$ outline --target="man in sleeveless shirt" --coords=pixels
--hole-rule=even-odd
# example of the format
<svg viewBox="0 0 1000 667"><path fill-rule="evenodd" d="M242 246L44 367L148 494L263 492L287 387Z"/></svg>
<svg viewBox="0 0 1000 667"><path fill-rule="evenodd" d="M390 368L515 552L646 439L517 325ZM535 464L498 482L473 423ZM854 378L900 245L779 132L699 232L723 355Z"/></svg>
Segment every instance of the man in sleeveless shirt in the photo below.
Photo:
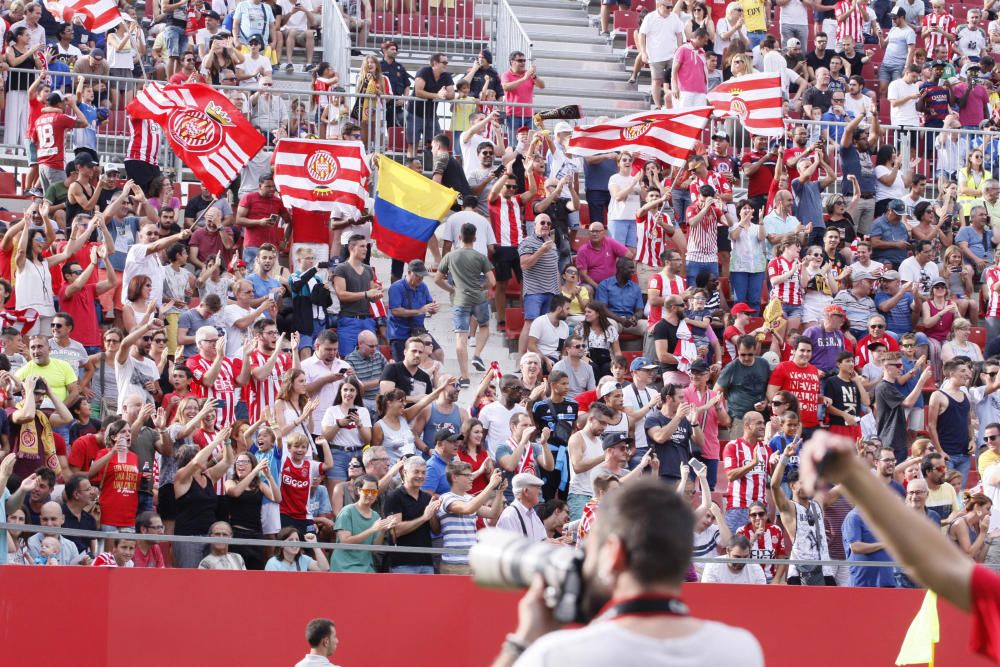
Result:
<svg viewBox="0 0 1000 667"><path fill-rule="evenodd" d="M962 487L965 488L971 462L969 447L969 422L970 402L962 389L968 384L972 376L971 366L967 359L959 357L945 363L943 367L944 381L938 390L931 395L927 413L928 429L931 439L935 446L948 457L948 466L962 473Z"/></svg>

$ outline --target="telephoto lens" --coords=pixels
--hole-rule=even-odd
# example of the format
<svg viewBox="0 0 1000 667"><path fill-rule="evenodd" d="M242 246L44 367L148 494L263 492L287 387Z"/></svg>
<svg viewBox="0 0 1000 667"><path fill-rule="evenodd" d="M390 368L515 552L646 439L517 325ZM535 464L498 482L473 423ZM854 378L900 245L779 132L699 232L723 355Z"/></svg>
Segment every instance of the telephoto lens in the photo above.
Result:
<svg viewBox="0 0 1000 667"><path fill-rule="evenodd" d="M478 532L478 542L470 549L469 557L474 579L479 585L500 588L527 588L536 574L541 574L546 583L545 600L560 623L582 622L580 607L582 591L582 551L575 549L542 541L531 541L514 532L489 527Z"/></svg>

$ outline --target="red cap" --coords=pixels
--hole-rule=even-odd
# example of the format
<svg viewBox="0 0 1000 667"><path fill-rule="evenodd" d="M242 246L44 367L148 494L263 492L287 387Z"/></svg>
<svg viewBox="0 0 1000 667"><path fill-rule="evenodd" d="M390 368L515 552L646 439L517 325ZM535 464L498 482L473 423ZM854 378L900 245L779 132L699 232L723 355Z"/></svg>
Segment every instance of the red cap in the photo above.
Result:
<svg viewBox="0 0 1000 667"><path fill-rule="evenodd" d="M757 310L745 303L740 302L734 305L731 309L731 313L735 315L741 313L756 313Z"/></svg>
<svg viewBox="0 0 1000 667"><path fill-rule="evenodd" d="M824 314L833 315L838 315L846 317L846 313L844 309L840 306L835 304L830 304L823 309Z"/></svg>

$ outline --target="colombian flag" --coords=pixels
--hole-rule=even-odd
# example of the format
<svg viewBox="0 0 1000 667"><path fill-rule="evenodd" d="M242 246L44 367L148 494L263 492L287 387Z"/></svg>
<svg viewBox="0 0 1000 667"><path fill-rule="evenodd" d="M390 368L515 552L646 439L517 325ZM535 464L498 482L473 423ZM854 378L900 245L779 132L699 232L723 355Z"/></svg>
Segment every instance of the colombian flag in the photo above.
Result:
<svg viewBox="0 0 1000 667"><path fill-rule="evenodd" d="M440 220L456 201L458 192L437 183L383 155L378 155L378 182L375 195L372 237L381 252L390 257L404 262L425 257L428 241L433 234Z"/></svg>

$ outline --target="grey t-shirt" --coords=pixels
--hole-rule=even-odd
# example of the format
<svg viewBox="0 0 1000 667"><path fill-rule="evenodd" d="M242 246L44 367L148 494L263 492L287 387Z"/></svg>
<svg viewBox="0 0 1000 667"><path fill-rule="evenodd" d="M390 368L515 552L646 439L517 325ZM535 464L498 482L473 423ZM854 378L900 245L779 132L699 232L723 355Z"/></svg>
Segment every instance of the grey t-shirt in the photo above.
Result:
<svg viewBox="0 0 1000 667"><path fill-rule="evenodd" d="M898 385L884 380L875 387L876 410L878 430L878 434L883 443L893 448L896 453L897 461L901 461L906 458L907 446L905 409L903 405L904 395Z"/></svg>
<svg viewBox="0 0 1000 667"><path fill-rule="evenodd" d="M723 390L726 396L727 412L732 419L741 419L746 412L753 411L756 403L765 399L768 380L770 376L770 368L766 361L760 358L756 358L752 366L747 366L741 363L738 359L731 362L723 368L717 383L718 387Z"/></svg>
<svg viewBox="0 0 1000 667"><path fill-rule="evenodd" d="M523 294L560 294L559 254L554 244L551 249L540 257L532 267L523 269ZM517 253L522 257L531 255L538 251L545 242L545 240L533 234L521 240Z"/></svg>
<svg viewBox="0 0 1000 667"><path fill-rule="evenodd" d="M185 329L188 336L194 336L198 329L203 326L216 325L215 315L212 315L207 318L202 317L201 313L195 307L182 313L178 320L178 329ZM184 356L191 357L197 354L197 345L192 343L184 346Z"/></svg>
<svg viewBox="0 0 1000 667"><path fill-rule="evenodd" d="M371 266L364 265L360 274L346 261L337 265L333 272L333 276L344 278L347 291L351 292L362 293L370 289L373 276ZM341 302L340 314L347 315L369 317L370 312L367 300L362 299L357 301Z"/></svg>
<svg viewBox="0 0 1000 667"><path fill-rule="evenodd" d="M49 339L50 351L50 357L59 359L67 363L72 367L78 378L82 376L82 367L86 362L89 356L86 351L83 345L76 340L70 339L68 346L63 347L57 343L55 338Z"/></svg>
<svg viewBox="0 0 1000 667"><path fill-rule="evenodd" d="M483 286L482 276L487 272L493 270L493 266L485 255L471 248L462 248L447 253L439 266L439 272L450 276L454 282L456 290L453 302L454 306L468 307L477 305L486 301L486 292Z"/></svg>
<svg viewBox="0 0 1000 667"><path fill-rule="evenodd" d="M567 374L569 381L569 390L566 397L571 400L575 400L577 395L583 392L595 388L596 382L592 366L588 363L582 362L578 368L574 369L568 359L564 358L553 365L553 370L559 370Z"/></svg>

